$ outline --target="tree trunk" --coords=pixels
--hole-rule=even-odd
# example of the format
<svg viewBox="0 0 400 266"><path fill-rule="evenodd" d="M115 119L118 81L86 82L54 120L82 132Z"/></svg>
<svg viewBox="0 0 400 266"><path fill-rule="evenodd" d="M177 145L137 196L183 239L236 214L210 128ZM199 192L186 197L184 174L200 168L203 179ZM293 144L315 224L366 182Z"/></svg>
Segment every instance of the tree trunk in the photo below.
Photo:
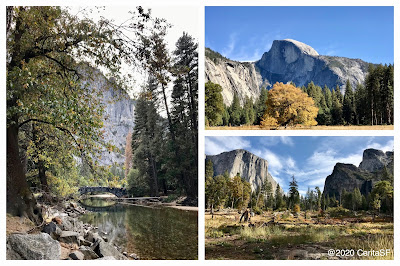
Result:
<svg viewBox="0 0 400 266"><path fill-rule="evenodd" d="M155 160L153 158L152 154L150 154L150 162L152 169L152 182L153 180L152 185L152 192L151 190L152 196L158 196L158 181L157 172L155 164Z"/></svg>
<svg viewBox="0 0 400 266"><path fill-rule="evenodd" d="M38 224L42 221L41 213L37 205L32 193L29 188L23 169L23 165L19 156L18 137L18 125L14 123L7 128L7 205L6 209L7 213L17 216L23 216L27 217Z"/></svg>
<svg viewBox="0 0 400 266"><path fill-rule="evenodd" d="M41 184L41 189L45 191L45 192L49 192L49 189L46 174L46 168L43 161L41 160L39 160L38 165L39 177Z"/></svg>

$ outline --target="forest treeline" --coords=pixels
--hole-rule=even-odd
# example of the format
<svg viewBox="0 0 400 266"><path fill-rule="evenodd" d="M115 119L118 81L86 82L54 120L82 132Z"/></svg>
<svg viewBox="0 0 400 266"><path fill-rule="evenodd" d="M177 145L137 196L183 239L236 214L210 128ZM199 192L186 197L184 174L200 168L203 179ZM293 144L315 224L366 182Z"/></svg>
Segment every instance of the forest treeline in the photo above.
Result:
<svg viewBox="0 0 400 266"><path fill-rule="evenodd" d="M393 124L394 78L394 65L374 65L370 64L364 84L358 84L354 89L348 80L343 94L338 86L335 88L321 87L311 82L306 86L298 88L314 101L305 106L303 101L308 98L303 95L299 97L299 92L286 95L284 99L275 100L280 102L268 101L268 94L278 86L287 86L283 91L291 89L289 85L278 83L269 91L262 87L258 99L246 97L241 105L238 95L234 94L232 105L226 106L223 102L221 86L208 81L205 86L205 107L206 125L214 126L262 125L263 117L266 121L265 126L274 126L275 122L279 126L302 124L309 125L317 124L322 125L386 125ZM298 110L306 110L310 117L306 119L296 119L294 114L299 115ZM270 117L264 117L266 113L279 113L273 119L278 120L271 123ZM287 111L283 112L281 106L291 102ZM309 109L314 106L318 108L315 114ZM296 106L300 104L304 105L300 109ZM293 115L287 114L293 110ZM295 86L294 82L289 84Z"/></svg>
<svg viewBox="0 0 400 266"><path fill-rule="evenodd" d="M131 139L131 143L127 142L127 146L131 145L132 157L132 167L127 174L128 188L132 195L139 196L149 195L156 196L162 193L167 195L169 190L176 194L186 195L192 198L197 198L197 155L198 121L198 59L197 44L192 37L185 33L177 41L172 57L168 53L165 42L159 35L151 37L154 42L156 50L149 55L148 63L150 67L148 83L142 89L137 99L135 111L135 123ZM171 102L167 97L170 82L172 85ZM161 115L166 112L166 119ZM170 77L174 77L172 83Z"/></svg>
<svg viewBox="0 0 400 266"><path fill-rule="evenodd" d="M263 184L255 190L251 190L251 184L238 174L232 178L227 171L222 175L214 175L212 160L206 160L205 171L205 194L206 208L210 209L212 213L217 209L229 208L241 210L248 208L257 214L267 211L284 211L289 210L295 213L302 211L338 212L344 214L349 213L349 211L371 211L375 213L385 213L391 215L393 214L393 176L388 172L386 168L382 172L381 181L376 182L371 191L365 195L361 194L360 190L356 188L352 191L343 190L338 195L325 193L317 186L313 189L309 188L304 196L300 194L298 188L298 182L293 175L290 180L287 193L284 193L279 184L274 191L271 184L265 177Z"/></svg>

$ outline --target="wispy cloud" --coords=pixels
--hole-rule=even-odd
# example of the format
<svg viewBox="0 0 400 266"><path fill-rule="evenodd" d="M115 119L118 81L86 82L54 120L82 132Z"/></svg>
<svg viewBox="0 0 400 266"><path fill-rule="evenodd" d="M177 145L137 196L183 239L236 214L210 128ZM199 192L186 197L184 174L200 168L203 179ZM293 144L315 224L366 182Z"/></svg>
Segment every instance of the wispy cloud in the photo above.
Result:
<svg viewBox="0 0 400 266"><path fill-rule="evenodd" d="M206 137L205 142L205 153L208 155L214 155L219 154L223 152L229 151L237 149L246 149L250 148L250 142L243 137L233 136L229 136L231 137Z"/></svg>
<svg viewBox="0 0 400 266"><path fill-rule="evenodd" d="M294 146L294 143L292 138L288 136L280 136L280 139L283 144L290 146Z"/></svg>
<svg viewBox="0 0 400 266"><path fill-rule="evenodd" d="M388 151L393 150L394 141L391 139L384 143L380 142L376 137L363 138L347 137L343 137L321 138L319 147L306 157L302 159L294 153L281 154L278 147L283 145L289 146L291 151L296 144L294 137L263 137L251 142L245 137L232 136L230 137L206 137L205 146L205 152L209 155L214 155L219 153L236 149L245 149L262 158L268 160L268 170L273 177L281 186L287 192L290 178L294 175L299 185L299 191L307 191L308 187L312 188L319 186L322 191L323 189L326 177L331 174L336 163L343 163L352 164L358 166L362 160L363 152L365 149L372 148ZM355 147L350 153L342 151L343 147Z"/></svg>
<svg viewBox="0 0 400 266"><path fill-rule="evenodd" d="M245 40L242 40L239 32L234 32L230 34L228 42L221 52L224 56L228 58L236 61L249 62L253 62L258 60L262 58L263 53L268 52L270 49L274 40L278 40L282 38L282 34L278 31L269 33L259 34Z"/></svg>
<svg viewBox="0 0 400 266"><path fill-rule="evenodd" d="M233 51L234 51L237 39L237 35L239 35L235 32L234 32L230 34L229 38L229 42L225 48L223 48L222 52L221 52L223 56L224 56L231 59Z"/></svg>

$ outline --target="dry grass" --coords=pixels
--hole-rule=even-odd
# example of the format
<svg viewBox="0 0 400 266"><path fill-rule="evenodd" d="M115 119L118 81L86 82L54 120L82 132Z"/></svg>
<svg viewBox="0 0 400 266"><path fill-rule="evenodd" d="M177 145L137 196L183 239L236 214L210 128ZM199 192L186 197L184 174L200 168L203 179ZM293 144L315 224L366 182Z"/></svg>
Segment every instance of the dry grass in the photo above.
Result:
<svg viewBox="0 0 400 266"><path fill-rule="evenodd" d="M215 259L221 256L226 259L273 259L285 257L287 255L283 250L302 249L306 246L316 246L320 248L321 252L326 252L329 248L363 250L367 251L372 250L384 250L389 249L393 251L394 246L393 235L393 223L387 222L369 222L329 224L316 224L316 219L301 219L295 218L279 219L280 224L272 226L264 226L264 222L270 221L272 217L272 213L264 213L251 218L252 227L249 227L247 223L241 223L232 215L215 215L213 220L210 215L205 214L206 248L206 257ZM364 256L358 257L357 255L349 259L393 259L393 252L385 256ZM236 254L232 254L233 250L238 250L238 246L242 252ZM260 248L260 252L253 251ZM270 258L267 256L264 254L269 254Z"/></svg>
<svg viewBox="0 0 400 266"><path fill-rule="evenodd" d="M394 125L382 125L370 126L366 125L356 126L327 126L319 125L310 127L306 127L301 125L298 125L294 127L286 127L288 128L281 127L274 129L276 128L267 128L256 125L245 125L241 126L237 126L231 127L227 126L211 127L205 127L206 130L392 130L394 129Z"/></svg>

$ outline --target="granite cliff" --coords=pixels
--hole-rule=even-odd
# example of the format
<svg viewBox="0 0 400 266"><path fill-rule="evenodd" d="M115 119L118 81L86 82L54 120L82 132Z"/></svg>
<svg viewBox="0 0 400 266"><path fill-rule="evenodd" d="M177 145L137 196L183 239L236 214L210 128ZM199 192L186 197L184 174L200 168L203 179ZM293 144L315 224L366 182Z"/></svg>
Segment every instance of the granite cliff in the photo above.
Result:
<svg viewBox="0 0 400 266"><path fill-rule="evenodd" d="M264 182L265 178L271 183L272 187L272 191L275 191L278 184L273 178L270 174L268 170L268 161L257 156L247 151L242 149L226 152L216 155L207 155L205 160L211 160L213 164L214 171L214 175L223 175L227 170L232 179L238 172L240 176L250 183L253 191L257 189Z"/></svg>
<svg viewBox="0 0 400 266"><path fill-rule="evenodd" d="M246 96L257 97L261 88L264 87L269 89L277 82L287 83L292 81L298 86L306 85L311 81L322 87L325 85L332 89L339 85L343 92L347 80L349 80L354 90L358 83L363 83L368 69L368 63L358 59L353 59L342 57L320 55L311 47L301 42L289 39L283 40L275 40L268 52L264 53L261 59L255 62L238 62L222 57L218 53L206 48L205 73L206 81L210 81L221 85L223 89L222 96L223 94L224 103L229 105L232 101L234 93L237 93L242 103Z"/></svg>
<svg viewBox="0 0 400 266"><path fill-rule="evenodd" d="M104 131L104 141L113 145L118 149L118 151L112 152L104 151L101 156L100 165L123 164L125 159L124 152L126 141L126 137L130 131L132 131L134 124L134 113L135 107L134 102L127 93L116 87L112 79L110 80L105 77L99 70L93 69L91 71L91 80L90 85L91 89L96 90L101 92L100 101L104 107L103 121L104 125L103 129Z"/></svg>
<svg viewBox="0 0 400 266"><path fill-rule="evenodd" d="M349 164L337 163L334 168L332 174L327 177L325 181L324 194L333 195L334 193L337 197L344 188L347 191L352 191L356 188L358 188L362 194L366 195L371 191L375 183L382 180L384 171L388 171L392 176L394 169L393 165L394 153L392 152L385 152L374 149L368 149L363 152L363 159L358 168L356 165Z"/></svg>

